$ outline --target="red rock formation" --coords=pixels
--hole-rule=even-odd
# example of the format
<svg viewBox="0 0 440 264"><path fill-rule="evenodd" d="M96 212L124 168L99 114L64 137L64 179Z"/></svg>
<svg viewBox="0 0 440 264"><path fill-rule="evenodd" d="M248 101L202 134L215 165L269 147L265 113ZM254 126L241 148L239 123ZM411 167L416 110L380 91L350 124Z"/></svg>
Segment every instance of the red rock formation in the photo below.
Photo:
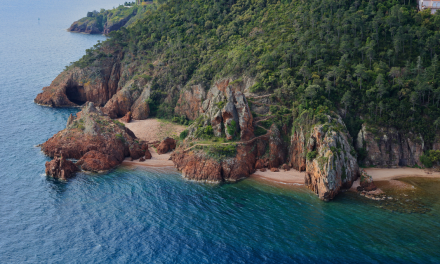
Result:
<svg viewBox="0 0 440 264"><path fill-rule="evenodd" d="M126 128L120 123L114 122L108 117L103 115L102 112L94 107L93 103L88 103L86 107L80 112L75 120L69 120L67 127L42 144L42 151L47 155L51 157L60 156L61 152L65 158L79 159L78 165L84 170L88 170L97 171L109 169L121 163L125 157L130 156L136 159L146 155L152 155L148 151L147 142L139 141L130 130Z"/></svg>
<svg viewBox="0 0 440 264"><path fill-rule="evenodd" d="M80 170L78 168L74 163L70 161L65 159L66 158L62 156L61 158L57 157L55 157L52 161L48 162L46 162L45 167L46 167L45 171L47 175L57 178L65 180L73 176L73 172L74 173Z"/></svg>
<svg viewBox="0 0 440 264"><path fill-rule="evenodd" d="M83 69L75 67L61 73L48 87L44 87L42 93L38 94L34 101L39 104L54 107L68 107L81 105L88 101L100 106L102 106L117 92L120 70L118 55L116 54L112 57L101 59L99 68L100 76L96 77L97 68L87 67Z"/></svg>
<svg viewBox="0 0 440 264"><path fill-rule="evenodd" d="M255 142L244 145L237 145L237 153L235 157L218 160L211 158L202 151L198 151L184 152L183 149L176 150L171 157L175 165L182 173L184 177L192 180L216 182L235 182L248 177L255 171L256 153Z"/></svg>
<svg viewBox="0 0 440 264"><path fill-rule="evenodd" d="M195 85L186 90L181 93L175 108L175 113L179 115L185 115L188 119L193 120L199 116L203 100L206 98L206 93L201 85Z"/></svg>
<svg viewBox="0 0 440 264"><path fill-rule="evenodd" d="M158 154L164 154L170 151L175 149L176 147L176 141L172 138L167 137L157 146L157 150Z"/></svg>
<svg viewBox="0 0 440 264"><path fill-rule="evenodd" d="M114 157L95 150L91 150L82 156L80 160L76 164L81 167L82 170L89 171L97 172L101 171L108 170L115 167L121 163Z"/></svg>
<svg viewBox="0 0 440 264"><path fill-rule="evenodd" d="M132 120L132 113L129 111L122 119L122 121L126 123L130 123Z"/></svg>
<svg viewBox="0 0 440 264"><path fill-rule="evenodd" d="M279 172L279 169L274 167L269 170L272 172Z"/></svg>

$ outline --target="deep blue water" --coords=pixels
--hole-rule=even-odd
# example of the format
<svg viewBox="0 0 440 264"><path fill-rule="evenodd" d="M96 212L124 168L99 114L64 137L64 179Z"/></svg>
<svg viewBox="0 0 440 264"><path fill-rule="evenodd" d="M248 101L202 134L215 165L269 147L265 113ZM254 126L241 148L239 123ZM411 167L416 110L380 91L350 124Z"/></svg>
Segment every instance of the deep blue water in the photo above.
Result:
<svg viewBox="0 0 440 264"><path fill-rule="evenodd" d="M44 164L48 159L35 146L65 127L68 116L74 109L54 109L38 106L32 102L43 86L47 86L68 63L81 57L85 50L105 37L69 33L65 31L73 21L83 16L90 10L117 6L119 2L111 0L39 1L22 1L0 0L0 191L0 263L191 263L440 263L440 208L438 198L425 201L433 211L427 214L401 214L381 209L353 194L342 194L332 203L323 203L310 191L300 188L282 188L250 180L231 185L208 185L183 180L179 174L171 169L133 168L121 167L105 175L93 175L81 174L67 182L56 181L44 175ZM440 188L437 181L432 189Z"/></svg>

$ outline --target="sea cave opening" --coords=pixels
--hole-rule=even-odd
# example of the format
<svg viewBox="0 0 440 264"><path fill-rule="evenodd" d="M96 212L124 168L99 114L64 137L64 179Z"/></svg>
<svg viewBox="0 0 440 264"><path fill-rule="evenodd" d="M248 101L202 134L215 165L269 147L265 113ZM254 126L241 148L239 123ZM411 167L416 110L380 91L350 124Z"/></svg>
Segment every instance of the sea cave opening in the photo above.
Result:
<svg viewBox="0 0 440 264"><path fill-rule="evenodd" d="M73 85L75 86L68 86L66 89L66 95L69 100L74 103L81 106L81 105L85 104L87 100L85 92L83 86L77 86Z"/></svg>

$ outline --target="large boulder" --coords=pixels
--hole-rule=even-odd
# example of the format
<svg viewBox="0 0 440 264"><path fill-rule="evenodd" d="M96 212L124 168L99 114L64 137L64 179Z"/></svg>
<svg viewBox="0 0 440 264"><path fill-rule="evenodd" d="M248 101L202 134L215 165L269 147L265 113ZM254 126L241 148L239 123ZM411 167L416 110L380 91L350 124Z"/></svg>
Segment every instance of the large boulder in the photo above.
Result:
<svg viewBox="0 0 440 264"><path fill-rule="evenodd" d="M158 145L157 150L158 154L164 154L170 151L175 149L176 147L176 141L172 138L167 137Z"/></svg>
<svg viewBox="0 0 440 264"><path fill-rule="evenodd" d="M75 172L79 171L78 166L77 168L76 164L71 161L64 159L66 158L62 156L60 157L56 157L51 161L46 163L45 165L46 169L45 168L46 175L52 176L53 178L57 178L65 180L72 177Z"/></svg>

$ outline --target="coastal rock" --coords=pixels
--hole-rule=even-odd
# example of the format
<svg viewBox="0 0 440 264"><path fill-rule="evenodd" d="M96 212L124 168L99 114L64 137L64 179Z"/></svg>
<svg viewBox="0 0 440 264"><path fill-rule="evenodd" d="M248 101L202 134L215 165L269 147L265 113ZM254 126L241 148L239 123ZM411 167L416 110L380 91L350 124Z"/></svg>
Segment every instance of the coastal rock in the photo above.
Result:
<svg viewBox="0 0 440 264"><path fill-rule="evenodd" d="M360 169L360 186L358 187L357 188L358 191L367 191L367 192L376 190L377 188L373 181L372 176L368 175L366 171L362 169L361 171Z"/></svg>
<svg viewBox="0 0 440 264"><path fill-rule="evenodd" d="M308 125L307 116L301 116L298 120L304 120L304 124L297 124L292 140L290 150L291 162L294 168L300 170L304 170L304 162L306 171L305 180L305 185L317 194L321 200L328 201L334 198L342 188L348 189L359 176L359 170L356 158L351 154L354 153L351 144L352 140L345 128L345 125L340 117L333 113L332 116L327 116L328 121L323 124ZM306 139L304 131L310 131Z"/></svg>
<svg viewBox="0 0 440 264"><path fill-rule="evenodd" d="M357 142L356 146L359 151L363 149L366 153L366 157L363 161L366 166L392 167L399 166L412 166L416 165L421 166L420 157L423 153L425 146L424 141L422 137L411 132L403 133L393 128L371 127L364 124L358 134Z"/></svg>
<svg viewBox="0 0 440 264"><path fill-rule="evenodd" d="M248 177L255 171L256 154L255 141L247 144L241 144L236 146L237 152L235 157L230 157L219 160L209 157L206 153L201 150L186 152L181 147L173 153L171 157L177 169L181 171L184 177L191 180L215 182L235 182Z"/></svg>
<svg viewBox="0 0 440 264"><path fill-rule="evenodd" d="M47 141L41 145L42 151L50 157L54 157L62 155L66 158L70 158L79 160L78 164L84 170L98 171L109 169L121 163L125 158L130 156L138 158L147 154L147 143L138 140L133 133L121 123L113 120L106 116L90 102L77 114L77 118L69 123L66 129L59 132Z"/></svg>
<svg viewBox="0 0 440 264"><path fill-rule="evenodd" d="M274 167L269 170L272 172L279 172L279 169Z"/></svg>
<svg viewBox="0 0 440 264"><path fill-rule="evenodd" d="M167 137L166 139L165 139L158 145L157 150L158 154L164 154L170 151L175 149L176 147L176 141L172 138Z"/></svg>
<svg viewBox="0 0 440 264"><path fill-rule="evenodd" d="M114 157L95 150L91 150L82 156L80 160L76 164L81 167L82 170L96 172L108 170L113 168L120 164L120 162Z"/></svg>
<svg viewBox="0 0 440 264"><path fill-rule="evenodd" d="M52 176L53 178L57 178L65 180L73 176L73 173L79 171L78 167L71 161L65 159L65 157L61 156L61 158L57 157L56 157L51 161L46 163L45 165L46 169L45 168L46 175Z"/></svg>
<svg viewBox="0 0 440 264"><path fill-rule="evenodd" d="M118 54L112 55L114 56L101 59L99 67L87 67L82 69L78 67L73 67L63 72L57 76L50 86L43 88L43 92L37 95L34 101L39 104L54 107L70 107L83 105L86 101L93 102L95 105L102 106L117 92L120 72L120 67ZM113 51L107 51L111 54Z"/></svg>

